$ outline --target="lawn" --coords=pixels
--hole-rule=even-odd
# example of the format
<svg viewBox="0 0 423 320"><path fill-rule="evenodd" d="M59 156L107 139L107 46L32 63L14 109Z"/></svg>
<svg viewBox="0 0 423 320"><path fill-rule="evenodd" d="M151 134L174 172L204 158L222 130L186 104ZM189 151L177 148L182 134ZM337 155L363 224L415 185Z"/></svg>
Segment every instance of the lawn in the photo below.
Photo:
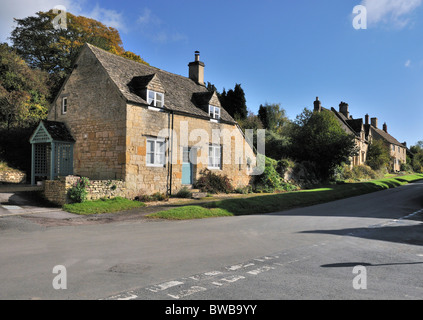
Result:
<svg viewBox="0 0 423 320"><path fill-rule="evenodd" d="M145 206L145 204L141 202L137 201L133 201L125 198L118 197L111 199L103 199L81 202L83 203L66 204L62 207L65 211L77 214L85 215L94 214L109 213L123 211L131 209Z"/></svg>
<svg viewBox="0 0 423 320"><path fill-rule="evenodd" d="M367 182L353 183L348 183L309 190L305 190L285 193L264 195L259 195L246 198L228 199L206 203L200 206L184 206L165 211L154 213L147 216L151 218L176 219L194 219L218 216L260 214L282 211L299 207L304 207L333 201L341 199L379 191L391 188L395 188L408 183L423 179L423 174L412 175L382 179Z"/></svg>

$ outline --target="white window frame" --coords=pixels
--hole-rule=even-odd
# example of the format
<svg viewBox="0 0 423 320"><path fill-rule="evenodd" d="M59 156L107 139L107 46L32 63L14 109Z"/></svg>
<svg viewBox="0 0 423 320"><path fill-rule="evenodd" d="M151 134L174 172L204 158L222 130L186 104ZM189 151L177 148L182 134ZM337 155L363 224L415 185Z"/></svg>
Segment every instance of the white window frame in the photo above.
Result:
<svg viewBox="0 0 423 320"><path fill-rule="evenodd" d="M209 115L211 118L212 119L216 120L220 120L221 116L221 109L222 108L218 107L212 105L209 105Z"/></svg>
<svg viewBox="0 0 423 320"><path fill-rule="evenodd" d="M62 114L66 114L67 113L68 103L68 97L62 97L62 107L61 105L62 109L61 107L62 111Z"/></svg>
<svg viewBox="0 0 423 320"><path fill-rule="evenodd" d="M165 139L159 138L147 138L146 143L146 165L149 167L164 167L166 162L166 143ZM160 149L159 144L163 144L164 146L164 151L160 153ZM150 152L149 143L153 143L154 147L152 152L151 150ZM149 162L150 157L148 156L152 154L153 154L153 163ZM162 157L162 162L159 161L160 157L161 155Z"/></svg>
<svg viewBox="0 0 423 320"><path fill-rule="evenodd" d="M213 170L221 170L222 168L222 146L220 145L209 145L208 156L208 169ZM219 159L218 160L218 161L215 160Z"/></svg>
<svg viewBox="0 0 423 320"><path fill-rule="evenodd" d="M150 106L155 108L159 108L159 110L164 107L164 93L160 93L152 90L148 90L147 88L147 102L149 105ZM150 93L154 95L154 99L150 97ZM160 102L161 104L161 105L159 104Z"/></svg>

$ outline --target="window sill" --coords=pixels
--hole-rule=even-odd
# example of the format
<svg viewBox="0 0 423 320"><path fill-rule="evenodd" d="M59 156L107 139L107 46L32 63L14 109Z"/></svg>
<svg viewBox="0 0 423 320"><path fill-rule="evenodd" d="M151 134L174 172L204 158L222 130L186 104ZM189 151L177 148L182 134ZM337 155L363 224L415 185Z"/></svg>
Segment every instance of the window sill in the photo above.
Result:
<svg viewBox="0 0 423 320"><path fill-rule="evenodd" d="M161 164L148 164L145 166L149 167L154 168L165 168L165 165Z"/></svg>
<svg viewBox="0 0 423 320"><path fill-rule="evenodd" d="M207 169L216 171L220 171L223 170L219 167L207 167Z"/></svg>

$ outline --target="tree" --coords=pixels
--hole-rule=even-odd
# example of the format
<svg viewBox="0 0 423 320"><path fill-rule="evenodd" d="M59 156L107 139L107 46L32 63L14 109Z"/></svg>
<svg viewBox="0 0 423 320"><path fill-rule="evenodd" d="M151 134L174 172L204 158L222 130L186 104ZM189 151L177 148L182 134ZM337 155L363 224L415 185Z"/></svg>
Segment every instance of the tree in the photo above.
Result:
<svg viewBox="0 0 423 320"><path fill-rule="evenodd" d="M411 161L411 165L414 171L419 173L423 173L423 141L418 141L416 145L415 146L411 146L410 149L412 156Z"/></svg>
<svg viewBox="0 0 423 320"><path fill-rule="evenodd" d="M366 163L369 166L374 170L379 170L383 168L388 166L391 160L389 147L382 140L378 140L374 139L370 144L368 149Z"/></svg>
<svg viewBox="0 0 423 320"><path fill-rule="evenodd" d="M70 13L66 13L67 21L66 28L54 28L53 22L57 14L51 10L47 12L37 12L35 16L31 16L21 19L15 19L17 25L11 34L12 45L17 52L31 67L43 70L47 72L51 75L51 82L55 84L54 91L59 89L64 79L71 71L74 62L81 48L86 42L108 51L116 54L142 63L147 63L141 57L129 51L125 51L122 45L122 41L117 30L107 26L95 20L81 16L76 16Z"/></svg>
<svg viewBox="0 0 423 320"><path fill-rule="evenodd" d="M287 118L285 110L281 108L280 104L267 104L267 102L264 106L260 105L258 112L258 116L262 123L265 129L273 131L281 134L283 128L290 120Z"/></svg>
<svg viewBox="0 0 423 320"><path fill-rule="evenodd" d="M238 120L247 118L248 112L246 102L245 94L240 84L236 84L234 88L227 91L224 89L220 97L221 103L223 108L233 117Z"/></svg>
<svg viewBox="0 0 423 320"><path fill-rule="evenodd" d="M47 73L40 70L34 70L27 66L25 62L14 50L5 43L0 45L0 125L9 129L14 126L26 127L33 124L46 117L48 110L49 87L46 85L48 77Z"/></svg>
<svg viewBox="0 0 423 320"><path fill-rule="evenodd" d="M322 180L327 180L333 175L335 168L343 163L349 162L350 158L358 154L357 153L354 136L346 133L341 126L332 112L325 110L314 113L306 109L299 115L294 123L290 133L291 137L290 157L298 161L311 161L316 165L317 173Z"/></svg>

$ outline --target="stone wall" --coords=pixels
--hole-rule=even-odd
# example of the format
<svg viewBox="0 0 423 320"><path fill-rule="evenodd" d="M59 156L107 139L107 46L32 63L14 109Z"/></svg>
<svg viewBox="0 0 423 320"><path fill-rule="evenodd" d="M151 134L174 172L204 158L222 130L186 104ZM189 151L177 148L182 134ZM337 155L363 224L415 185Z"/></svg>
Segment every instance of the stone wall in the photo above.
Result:
<svg viewBox="0 0 423 320"><path fill-rule="evenodd" d="M16 170L6 170L0 172L0 184L3 183L12 183L16 184L25 183L26 181L26 174L20 171Z"/></svg>
<svg viewBox="0 0 423 320"><path fill-rule="evenodd" d="M88 191L87 200L96 200L101 198L105 198L126 197L126 191L125 182L121 180L90 180L87 190ZM79 177L75 176L69 176L65 177L60 177L56 180L48 180L44 181L44 195L49 201L58 205L62 205L70 202L67 195L70 188L72 188L78 181Z"/></svg>
<svg viewBox="0 0 423 320"><path fill-rule="evenodd" d="M250 183L251 178L248 174L247 165L247 158L255 159L253 151L245 141L241 131L237 126L223 123L216 123L209 120L179 115L175 115L173 121L173 147L168 149L166 165L160 167L146 166L147 137L163 137L170 147L172 138L168 133L172 126L172 114L150 110L146 108L133 105L127 105L127 135L125 180L127 183L128 195L132 197L139 195L157 193L155 192L166 193L171 183L172 189L172 194L176 194L182 187L182 147L196 148L197 163L193 165L193 182L200 177L200 172L208 167L208 146L213 143L222 145L222 167L218 170L214 170L217 174L226 175L231 179L234 187L244 187ZM173 155L169 154L169 149L173 149ZM170 169L169 162L173 163Z"/></svg>
<svg viewBox="0 0 423 320"><path fill-rule="evenodd" d="M75 140L73 166L75 175L83 176L95 180L122 179L124 175L126 132L125 126L126 116L126 104L115 86L92 52L85 49L77 61L77 67L72 71L72 75L68 78L48 115L48 120L65 122ZM63 114L61 106L63 97L67 97L67 112Z"/></svg>

